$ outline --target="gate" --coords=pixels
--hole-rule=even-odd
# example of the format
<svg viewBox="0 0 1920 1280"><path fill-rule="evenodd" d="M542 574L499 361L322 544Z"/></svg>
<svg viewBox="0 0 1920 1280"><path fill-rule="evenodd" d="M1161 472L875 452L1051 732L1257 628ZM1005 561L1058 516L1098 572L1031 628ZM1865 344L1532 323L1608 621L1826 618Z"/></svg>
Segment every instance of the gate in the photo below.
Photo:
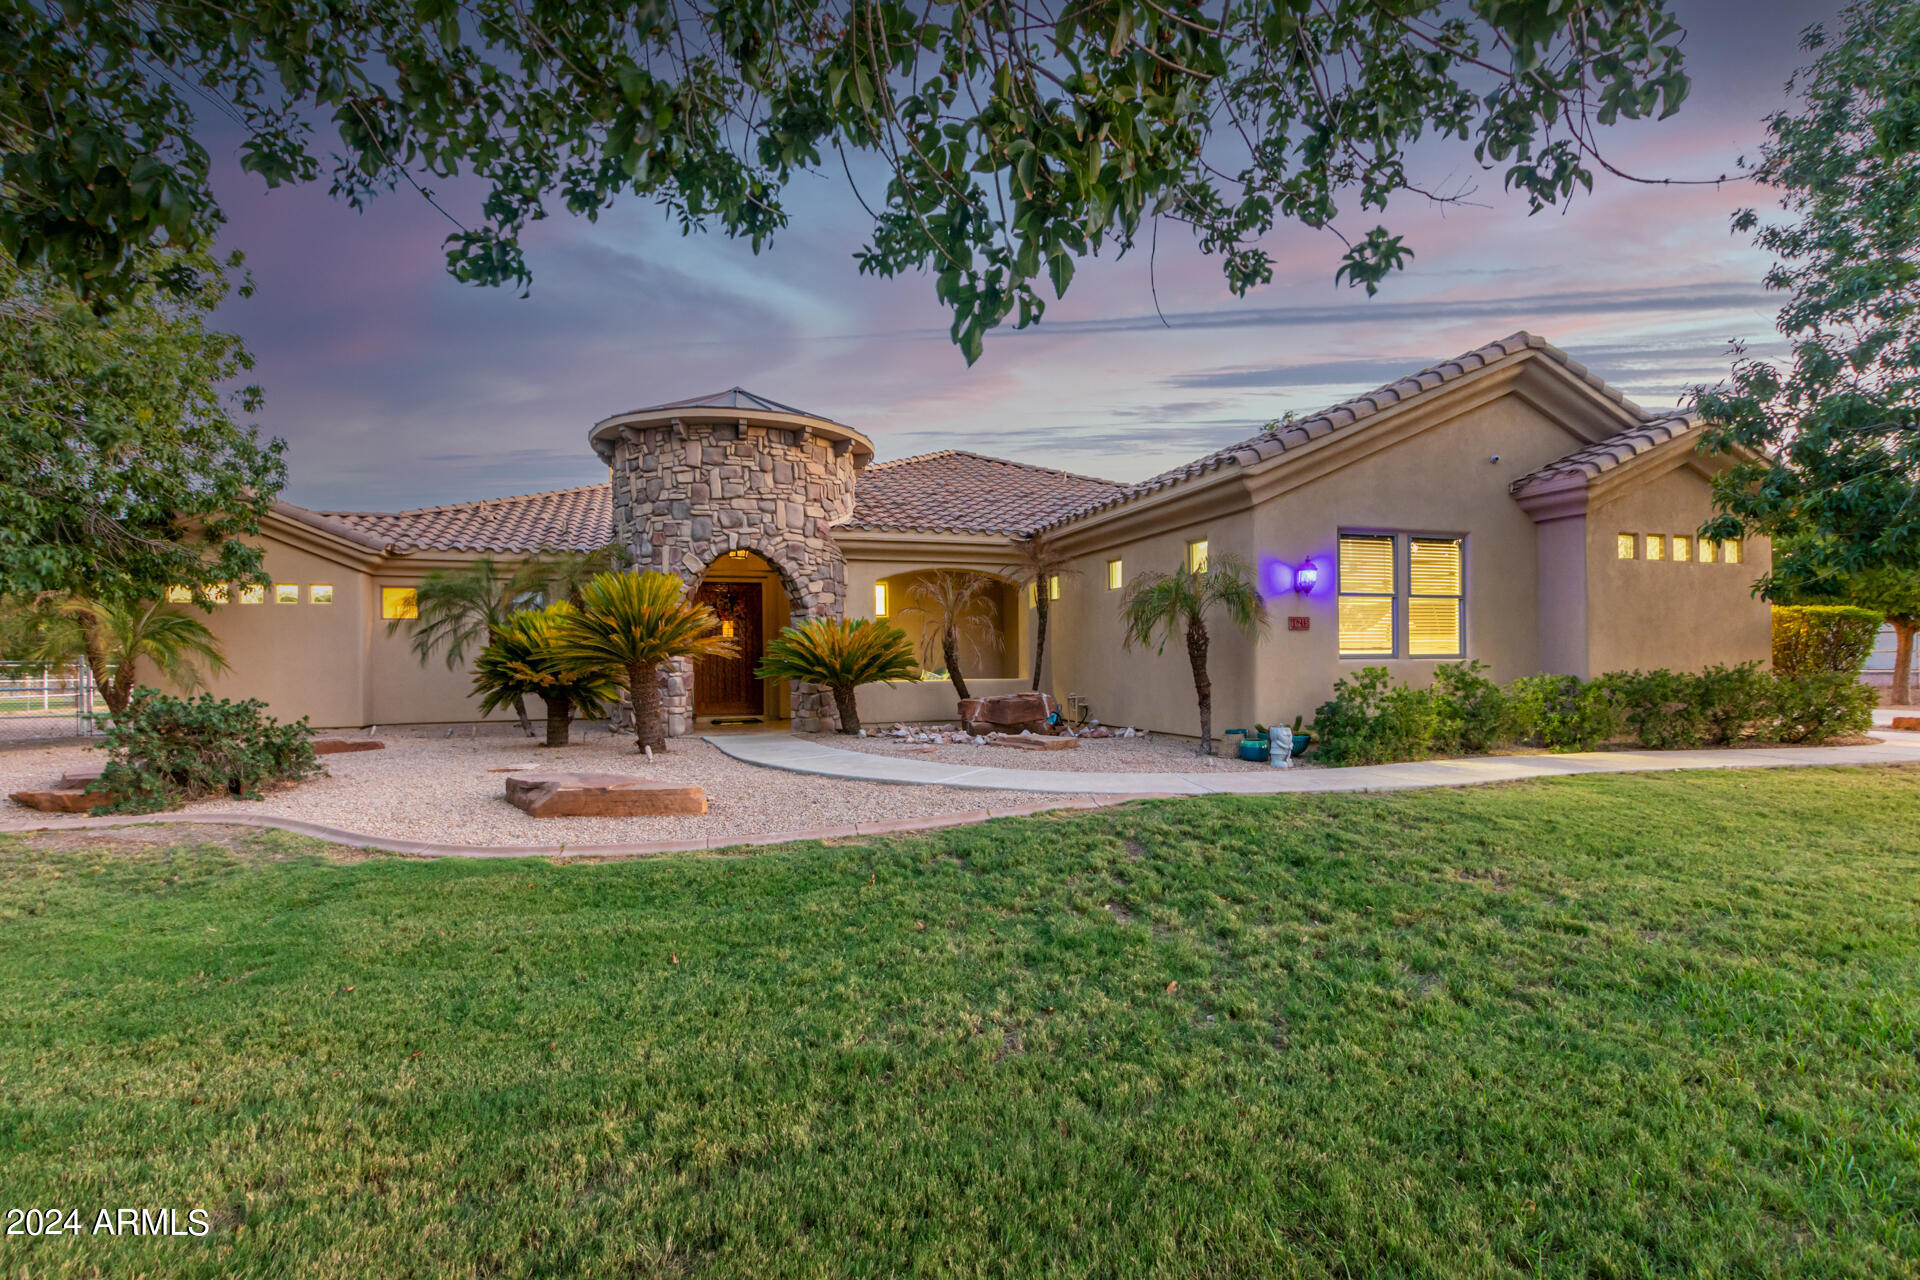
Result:
<svg viewBox="0 0 1920 1280"><path fill-rule="evenodd" d="M42 664L19 662L0 662L0 742L34 739L63 739L98 735L97 711L103 711L88 664L83 660L72 664Z"/></svg>

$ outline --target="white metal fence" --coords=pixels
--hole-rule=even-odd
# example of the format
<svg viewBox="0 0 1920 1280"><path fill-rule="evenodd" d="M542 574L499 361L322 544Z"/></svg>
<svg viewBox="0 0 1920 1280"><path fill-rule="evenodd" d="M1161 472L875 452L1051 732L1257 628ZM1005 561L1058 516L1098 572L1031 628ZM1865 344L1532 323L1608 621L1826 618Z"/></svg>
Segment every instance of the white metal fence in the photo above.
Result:
<svg viewBox="0 0 1920 1280"><path fill-rule="evenodd" d="M0 740L89 736L99 732L96 715L106 709L99 701L91 671L84 660L75 664L57 665L0 662Z"/></svg>

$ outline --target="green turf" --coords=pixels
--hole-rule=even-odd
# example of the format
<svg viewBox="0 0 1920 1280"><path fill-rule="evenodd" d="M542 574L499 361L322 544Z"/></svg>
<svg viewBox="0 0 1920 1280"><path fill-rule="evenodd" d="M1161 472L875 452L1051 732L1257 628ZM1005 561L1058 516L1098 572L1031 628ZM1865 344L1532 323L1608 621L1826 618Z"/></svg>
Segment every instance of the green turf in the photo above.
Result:
<svg viewBox="0 0 1920 1280"><path fill-rule="evenodd" d="M293 1276L1914 1276L1920 1267L1920 770L1831 770L1581 778L1451 793L1174 801L746 856L616 863L333 861L316 845L271 835L248 847L54 852L0 842L0 1199L9 1205L208 1208L216 1223L207 1239L0 1239L0 1275Z"/></svg>

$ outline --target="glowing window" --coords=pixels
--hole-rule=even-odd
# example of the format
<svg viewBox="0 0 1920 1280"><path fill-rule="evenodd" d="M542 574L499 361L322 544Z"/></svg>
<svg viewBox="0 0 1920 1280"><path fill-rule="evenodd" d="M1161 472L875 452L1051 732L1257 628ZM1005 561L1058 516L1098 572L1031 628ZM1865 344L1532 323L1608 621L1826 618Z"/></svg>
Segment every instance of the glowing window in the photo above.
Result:
<svg viewBox="0 0 1920 1280"><path fill-rule="evenodd" d="M331 605L334 601L334 587L330 584L313 584L308 587L308 599L311 604L320 605Z"/></svg>
<svg viewBox="0 0 1920 1280"><path fill-rule="evenodd" d="M1048 580L1049 600L1059 600L1061 596L1061 580L1059 575L1051 575Z"/></svg>
<svg viewBox="0 0 1920 1280"><path fill-rule="evenodd" d="M1645 558L1649 561L1662 561L1666 558L1665 553L1665 539L1663 535L1647 535L1645 542Z"/></svg>
<svg viewBox="0 0 1920 1280"><path fill-rule="evenodd" d="M382 618L390 620L399 619L414 619L418 617L417 588L382 587L381 594Z"/></svg>
<svg viewBox="0 0 1920 1280"><path fill-rule="evenodd" d="M1673 560L1677 562L1690 562L1693 544L1692 538L1688 536L1676 535L1672 538Z"/></svg>
<svg viewBox="0 0 1920 1280"><path fill-rule="evenodd" d="M300 599L300 587L296 584L275 584L273 589L275 604L298 604Z"/></svg>
<svg viewBox="0 0 1920 1280"><path fill-rule="evenodd" d="M884 582L876 582L874 590L874 617L879 618L884 618L889 616L888 584Z"/></svg>
<svg viewBox="0 0 1920 1280"><path fill-rule="evenodd" d="M1395 576L1395 539L1390 536L1342 536L1339 543L1339 593L1338 612L1339 652L1344 656L1392 656L1394 652Z"/></svg>
<svg viewBox="0 0 1920 1280"><path fill-rule="evenodd" d="M1191 573L1205 573L1208 569L1208 542L1205 538L1187 542L1187 567Z"/></svg>
<svg viewBox="0 0 1920 1280"><path fill-rule="evenodd" d="M1700 563L1710 564L1716 562L1718 545L1713 539L1701 538L1698 541L1698 549L1697 558Z"/></svg>
<svg viewBox="0 0 1920 1280"><path fill-rule="evenodd" d="M1119 558L1106 561L1107 575L1107 589L1112 590L1118 590L1122 588L1123 582L1123 562Z"/></svg>
<svg viewBox="0 0 1920 1280"><path fill-rule="evenodd" d="M1722 541L1722 559L1725 564L1737 564L1743 562L1743 545L1737 538Z"/></svg>
<svg viewBox="0 0 1920 1280"><path fill-rule="evenodd" d="M1460 539L1432 539L1415 537L1409 540L1409 598L1407 603L1408 655L1415 657L1459 656L1462 652L1463 545Z"/></svg>
<svg viewBox="0 0 1920 1280"><path fill-rule="evenodd" d="M230 590L226 583L210 585L202 588L202 597L208 604L223 605L229 603L230 597Z"/></svg>
<svg viewBox="0 0 1920 1280"><path fill-rule="evenodd" d="M1622 560L1633 560L1637 558L1637 535L1629 533L1618 533L1616 537L1616 558Z"/></svg>
<svg viewBox="0 0 1920 1280"><path fill-rule="evenodd" d="M176 604L192 603L192 590L186 585L171 585L166 588L165 599L167 603Z"/></svg>
<svg viewBox="0 0 1920 1280"><path fill-rule="evenodd" d="M240 587L237 596L238 602L243 605L256 605L265 603L265 587L258 584L248 584Z"/></svg>

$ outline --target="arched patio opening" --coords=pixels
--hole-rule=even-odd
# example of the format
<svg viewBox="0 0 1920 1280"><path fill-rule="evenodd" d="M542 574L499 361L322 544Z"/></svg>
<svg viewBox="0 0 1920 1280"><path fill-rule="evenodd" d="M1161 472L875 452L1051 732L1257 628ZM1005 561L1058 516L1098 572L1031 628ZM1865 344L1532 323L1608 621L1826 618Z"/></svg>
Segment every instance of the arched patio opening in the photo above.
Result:
<svg viewBox="0 0 1920 1280"><path fill-rule="evenodd" d="M790 579L773 561L753 549L739 548L722 553L706 565L693 589L695 599L711 608L721 621L722 632L739 646L736 657L703 659L693 663L691 678L691 712L696 726L791 720L794 695L790 681L763 681L754 674L769 641L791 623L807 619L807 603Z"/></svg>

